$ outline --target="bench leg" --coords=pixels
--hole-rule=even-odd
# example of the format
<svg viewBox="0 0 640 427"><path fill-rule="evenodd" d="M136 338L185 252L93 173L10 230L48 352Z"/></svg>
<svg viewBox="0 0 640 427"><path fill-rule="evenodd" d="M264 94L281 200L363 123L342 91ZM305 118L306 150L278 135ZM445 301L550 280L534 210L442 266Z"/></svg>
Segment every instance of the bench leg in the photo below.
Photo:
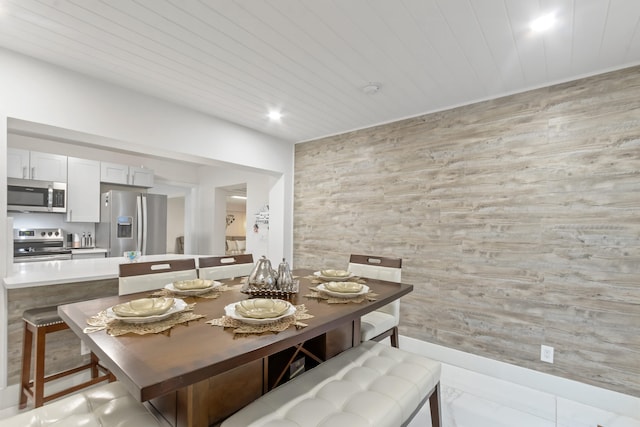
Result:
<svg viewBox="0 0 640 427"><path fill-rule="evenodd" d="M441 404L440 387L440 383L438 382L435 387L433 392L429 398L430 409L431 417L431 421L432 427L442 427L442 418L441 409L440 402Z"/></svg>

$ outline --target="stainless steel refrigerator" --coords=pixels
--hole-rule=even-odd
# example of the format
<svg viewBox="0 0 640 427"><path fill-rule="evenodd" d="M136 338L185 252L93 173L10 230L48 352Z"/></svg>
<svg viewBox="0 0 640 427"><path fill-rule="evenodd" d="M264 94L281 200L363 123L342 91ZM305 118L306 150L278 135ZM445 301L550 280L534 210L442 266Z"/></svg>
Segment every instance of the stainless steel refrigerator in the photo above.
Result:
<svg viewBox="0 0 640 427"><path fill-rule="evenodd" d="M123 256L124 251L140 251L141 255L166 254L167 210L167 196L163 195L149 194L132 191L123 191L111 190L101 195L100 223L96 227L96 246L108 249L107 256L112 257Z"/></svg>

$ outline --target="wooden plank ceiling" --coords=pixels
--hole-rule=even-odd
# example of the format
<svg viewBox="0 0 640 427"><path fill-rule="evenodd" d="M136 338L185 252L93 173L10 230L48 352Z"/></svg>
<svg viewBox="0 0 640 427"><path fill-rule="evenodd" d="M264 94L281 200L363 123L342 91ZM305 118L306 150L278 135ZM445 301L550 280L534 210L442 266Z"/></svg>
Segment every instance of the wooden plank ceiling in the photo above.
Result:
<svg viewBox="0 0 640 427"><path fill-rule="evenodd" d="M531 89L640 63L640 1L634 0L187 0L0 0L0 46L224 119L295 143ZM552 12L557 24L546 33L535 33L528 27L532 19ZM270 122L266 115L271 108L283 113L281 122ZM373 95L362 90L373 81L381 88Z"/></svg>

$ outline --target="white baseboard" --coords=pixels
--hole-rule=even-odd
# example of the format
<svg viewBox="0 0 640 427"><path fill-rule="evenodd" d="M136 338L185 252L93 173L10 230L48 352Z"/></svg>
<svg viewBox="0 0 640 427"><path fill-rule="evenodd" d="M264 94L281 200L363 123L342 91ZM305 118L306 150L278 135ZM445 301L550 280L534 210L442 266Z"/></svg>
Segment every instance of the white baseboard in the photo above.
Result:
<svg viewBox="0 0 640 427"><path fill-rule="evenodd" d="M0 389L0 419L2 419L18 413L19 393L19 384L15 384L10 386Z"/></svg>
<svg viewBox="0 0 640 427"><path fill-rule="evenodd" d="M576 402L606 411L635 419L640 419L640 398L600 388L586 384L498 361L404 336L400 336L400 345L402 349L420 354L441 362L445 365L453 366L549 394L555 398L560 398ZM477 384L469 386L477 387Z"/></svg>

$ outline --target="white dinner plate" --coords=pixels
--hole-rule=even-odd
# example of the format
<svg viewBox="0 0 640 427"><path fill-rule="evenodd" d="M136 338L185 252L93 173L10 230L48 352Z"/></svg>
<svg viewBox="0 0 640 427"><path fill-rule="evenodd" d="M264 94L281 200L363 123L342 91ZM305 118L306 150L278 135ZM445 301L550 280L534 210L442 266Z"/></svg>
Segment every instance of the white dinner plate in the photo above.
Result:
<svg viewBox="0 0 640 427"><path fill-rule="evenodd" d="M222 285L222 283L217 281L211 281L211 286L204 288L192 289L188 289L182 290L178 289L171 283L167 284L164 288L178 295L191 296L202 294L210 291Z"/></svg>
<svg viewBox="0 0 640 427"><path fill-rule="evenodd" d="M169 310L164 313L158 315L154 315L141 317L125 317L119 316L113 312L112 307L109 307L106 312L109 317L113 318L129 323L149 323L158 321L163 320L176 313L183 312L188 305L181 299L175 297L173 306Z"/></svg>
<svg viewBox="0 0 640 427"><path fill-rule="evenodd" d="M248 318L243 316L236 311L235 307L237 303L228 304L228 305L224 307L225 315L236 320L249 324L261 324L272 323L280 319L293 315L296 311L296 307L289 303L289 308L282 315L275 317L258 319L260 318Z"/></svg>
<svg viewBox="0 0 640 427"><path fill-rule="evenodd" d="M352 292L348 293L342 292L334 292L327 289L324 284L318 284L316 288L330 296L338 298L352 298L363 295L369 292L369 287L365 285L362 285L362 289L358 292Z"/></svg>
<svg viewBox="0 0 640 427"><path fill-rule="evenodd" d="M315 276L322 280L327 281L345 281L349 280L354 277L353 273L349 272L349 275L345 276L323 276L321 271L317 271L315 272L314 273L314 277Z"/></svg>

